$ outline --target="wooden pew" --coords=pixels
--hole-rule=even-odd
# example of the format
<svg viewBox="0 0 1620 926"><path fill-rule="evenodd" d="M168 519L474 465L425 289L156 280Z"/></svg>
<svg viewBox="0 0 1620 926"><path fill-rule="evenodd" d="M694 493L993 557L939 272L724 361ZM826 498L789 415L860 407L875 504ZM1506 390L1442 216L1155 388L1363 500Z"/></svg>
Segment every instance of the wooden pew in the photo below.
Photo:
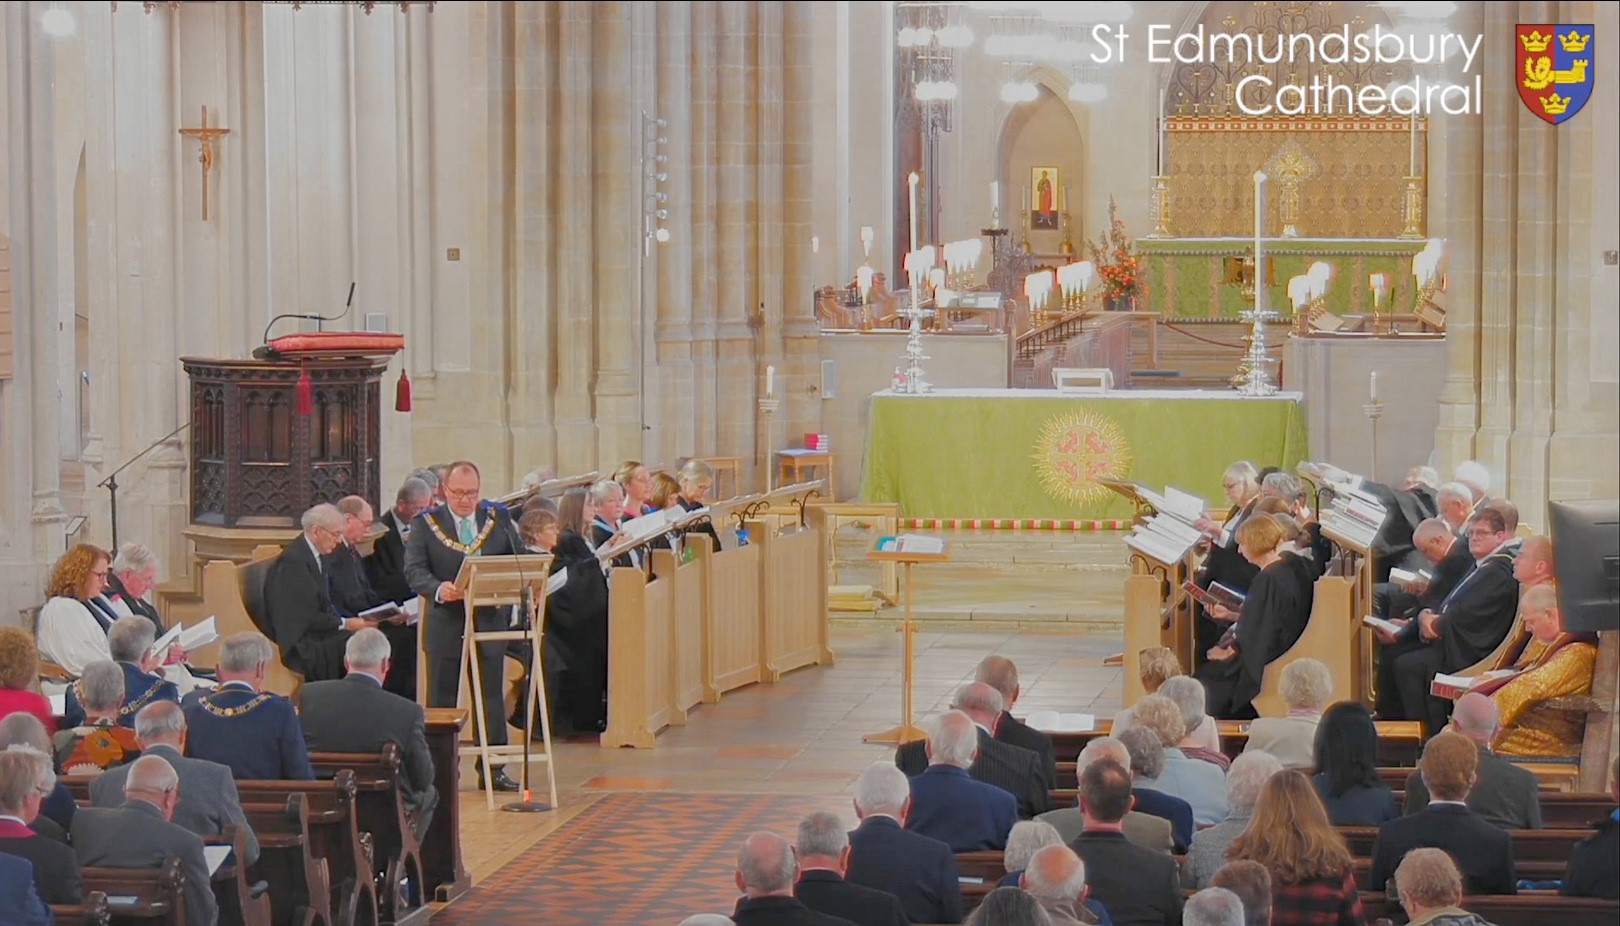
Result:
<svg viewBox="0 0 1620 926"><path fill-rule="evenodd" d="M1537 892L1514 895L1473 895L1464 897L1460 907L1498 926L1612 926L1620 916L1620 902L1593 898L1569 897ZM1404 922L1406 917L1398 902L1390 900L1383 892L1364 892L1360 895L1366 922L1372 923L1381 918Z"/></svg>
<svg viewBox="0 0 1620 926"><path fill-rule="evenodd" d="M1378 761L1381 766L1394 767L1398 766L1413 767L1421 750L1422 742L1421 725L1413 721L1375 721L1378 732ZM1061 763L1075 761L1083 747L1093 739L1111 734L1112 720L1098 719L1095 730L1083 732L1048 732L1053 742L1054 756ZM1248 742L1247 721L1219 720L1217 724L1223 753L1234 758L1242 753Z"/></svg>
<svg viewBox="0 0 1620 926"><path fill-rule="evenodd" d="M458 898L471 887L471 877L463 862L461 847L459 817L459 801L461 765L459 750L461 732L467 721L467 710L459 708L427 708L426 713L425 736L435 767L434 783L440 800L422 842L422 862L425 885L437 902L446 903Z"/></svg>
<svg viewBox="0 0 1620 926"><path fill-rule="evenodd" d="M387 890L380 900L382 922L400 924L427 920L426 896L421 855L421 844L406 805L408 785L402 765L402 755L398 744L390 742L377 754L312 752L309 758L318 775L335 775L346 769L354 773L357 790L357 806L360 828L372 835L374 842L373 877L380 876Z"/></svg>
<svg viewBox="0 0 1620 926"><path fill-rule="evenodd" d="M85 892L83 905L50 905L56 926L106 926L110 921L110 913L106 894L101 890Z"/></svg>
<svg viewBox="0 0 1620 926"><path fill-rule="evenodd" d="M226 825L218 836L204 837L205 845L231 847L233 854L231 861L223 870L224 877L216 877L211 884L218 906L220 923L244 926L272 926L270 898L263 892L255 894L243 859L246 847L246 834L233 825Z"/></svg>
<svg viewBox="0 0 1620 926"><path fill-rule="evenodd" d="M244 812L259 841L260 857L254 871L270 882L271 919L275 926L335 926L331 909L332 889L326 860L313 855L307 798L302 792L288 795L285 803L243 803Z"/></svg>
<svg viewBox="0 0 1620 926"><path fill-rule="evenodd" d="M144 926L186 926L183 895L184 874L178 857L168 857L161 867L152 869L133 869L86 867L80 871L87 898L92 891L105 894L111 916L141 921Z"/></svg>
<svg viewBox="0 0 1620 926"><path fill-rule="evenodd" d="M1595 834L1593 829L1543 829L1539 830L1511 830L1514 858L1521 867L1526 863L1539 862L1556 862L1560 871L1570 856L1575 844ZM1338 831L1343 835L1353 856L1370 858L1379 827L1337 827Z"/></svg>
<svg viewBox="0 0 1620 926"><path fill-rule="evenodd" d="M326 862L331 889L332 908L337 926L379 926L380 906L372 876L374 849L372 835L359 829L356 776L350 770L341 770L330 780L298 781L256 780L238 779L237 786L242 803L285 805L291 795L304 794L308 809L308 837L311 854Z"/></svg>

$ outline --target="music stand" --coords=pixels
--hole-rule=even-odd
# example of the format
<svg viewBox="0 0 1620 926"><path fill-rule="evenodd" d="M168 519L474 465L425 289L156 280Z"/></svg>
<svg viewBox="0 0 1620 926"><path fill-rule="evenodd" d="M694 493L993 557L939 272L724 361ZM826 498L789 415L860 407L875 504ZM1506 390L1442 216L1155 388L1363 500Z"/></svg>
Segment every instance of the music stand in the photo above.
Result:
<svg viewBox="0 0 1620 926"><path fill-rule="evenodd" d="M862 736L863 742L900 744L926 738L926 733L913 724L914 638L916 630L913 619L914 595L913 567L919 563L937 563L949 561L950 555L942 549L938 552L926 552L880 549L887 542L896 538L880 538L866 556L870 560L899 563L903 566L904 580L904 605L901 631L903 635L902 676L902 701L901 724L889 730Z"/></svg>
<svg viewBox="0 0 1620 926"><path fill-rule="evenodd" d="M556 780L547 701L541 675L541 632L543 628L545 588L552 556L535 554L465 557L454 583L463 592L464 618L462 677L471 685L468 694L474 705L476 741L474 750L481 760L488 809L495 809L492 759L524 759L523 804L531 804L528 785L529 761L534 758L546 763L549 783L550 809L557 806ZM530 644L529 693L521 745L493 745L488 742L486 708L482 694L482 670L477 654L478 643L526 641ZM501 631L477 631L475 616L477 607L522 605L527 601L535 601L532 614L524 615L519 627ZM529 746L536 712L540 716L543 754L532 757ZM496 663L495 671L503 671L504 657Z"/></svg>

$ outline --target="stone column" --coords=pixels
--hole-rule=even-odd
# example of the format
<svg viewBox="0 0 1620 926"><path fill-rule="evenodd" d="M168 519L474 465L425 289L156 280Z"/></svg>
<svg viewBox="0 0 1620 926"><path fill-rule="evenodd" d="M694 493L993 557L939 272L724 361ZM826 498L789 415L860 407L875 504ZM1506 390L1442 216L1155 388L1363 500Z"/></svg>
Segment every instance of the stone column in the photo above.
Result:
<svg viewBox="0 0 1620 926"><path fill-rule="evenodd" d="M695 441L691 451L696 455L729 455L739 453L738 448L722 445L719 438L719 399L716 340L720 297L717 238L717 143L719 70L715 65L718 61L718 5L712 0L697 0L691 4L689 61L701 63L691 71L690 187L691 265L696 268L690 293L694 383L692 413L695 424Z"/></svg>
<svg viewBox="0 0 1620 926"><path fill-rule="evenodd" d="M635 80L629 73L635 65L634 40L638 4L617 0L592 3L591 89L592 243L594 249L593 270L597 277L595 315L598 349L594 392L599 464L604 467L642 457L641 416L641 296L639 283L642 264L640 178L641 127Z"/></svg>
<svg viewBox="0 0 1620 926"><path fill-rule="evenodd" d="M592 96L591 91L591 4L584 1L552 4L554 29L548 43L556 55L558 72L552 111L557 138L554 144L559 170L554 179L557 223L564 236L554 249L556 264L555 310L557 318L555 415L560 473L602 468L598 455L597 425L593 417L591 387L598 349L592 315L596 304L596 271L591 256L593 218L598 209L593 200L593 186L571 172L591 163ZM541 48L526 48L524 54L541 54Z"/></svg>
<svg viewBox="0 0 1620 926"><path fill-rule="evenodd" d="M39 564L53 558L61 538L56 525L65 520L61 496L61 464L64 457L57 412L72 394L60 364L56 311L60 285L56 229L62 214L58 206L54 135L56 100L51 79L54 55L50 41L36 26L45 5L31 1L6 4L9 194L16 383L26 383L28 406L14 409L15 431L30 431L28 459L31 535L29 544Z"/></svg>
<svg viewBox="0 0 1620 926"><path fill-rule="evenodd" d="M656 115L669 123L659 132L669 141L662 148L670 161L652 169L665 171L668 179L657 187L667 194L668 219L661 224L672 232L670 242L652 245L657 274L655 327L657 394L645 398L653 408L651 424L657 437L651 457L670 465L679 455L701 455L694 401L693 286L696 249L693 187L694 98L692 37L693 6L689 4L657 4L656 9Z"/></svg>
<svg viewBox="0 0 1620 926"><path fill-rule="evenodd" d="M754 363L759 290L755 278L756 262L752 243L751 212L757 189L757 157L750 66L755 5L733 2L719 4L717 28L718 55L716 144L712 155L716 170L715 224L717 229L716 259L711 266L718 279L715 376L718 394L717 453L738 456L743 462L744 479L764 484L762 465L768 463L769 449L756 426L756 402L764 385Z"/></svg>
<svg viewBox="0 0 1620 926"><path fill-rule="evenodd" d="M804 0L789 0L785 3L780 40L783 108L781 152L783 156L782 215L785 249L779 290L782 309L782 338L788 376L784 407L789 436L821 428L820 356L819 327L814 315L811 243L812 219L815 208L812 180L814 138L812 111L814 89L813 76L814 5ZM858 448L838 448L849 466L859 459Z"/></svg>

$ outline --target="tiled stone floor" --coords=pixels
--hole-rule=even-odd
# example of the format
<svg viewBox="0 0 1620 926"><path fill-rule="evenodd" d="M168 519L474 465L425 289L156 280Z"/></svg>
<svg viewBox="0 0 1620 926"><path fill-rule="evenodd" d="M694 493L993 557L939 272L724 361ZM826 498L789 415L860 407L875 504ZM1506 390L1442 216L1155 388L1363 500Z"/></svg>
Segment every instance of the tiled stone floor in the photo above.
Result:
<svg viewBox="0 0 1620 926"><path fill-rule="evenodd" d="M719 703L696 707L685 726L666 729L653 750L605 750L590 744L562 744L556 752L561 811L538 816L487 811L482 792L462 792L464 853L476 880L486 877L609 791L692 793L709 792L846 796L865 765L892 757L892 747L861 743L861 734L889 728L898 722L900 709L899 634L888 630L839 628L834 632L835 666L800 669L773 685L756 685L726 694ZM971 678L976 663L991 652L1003 654L1018 663L1025 692L1017 711L1049 709L1112 715L1120 700L1120 668L1102 666L1103 658L1119 649L1119 638L1066 631L1058 632L919 632L914 699L919 718L945 707L954 688ZM472 774L464 774L465 787L472 787ZM538 764L530 774L544 775Z"/></svg>

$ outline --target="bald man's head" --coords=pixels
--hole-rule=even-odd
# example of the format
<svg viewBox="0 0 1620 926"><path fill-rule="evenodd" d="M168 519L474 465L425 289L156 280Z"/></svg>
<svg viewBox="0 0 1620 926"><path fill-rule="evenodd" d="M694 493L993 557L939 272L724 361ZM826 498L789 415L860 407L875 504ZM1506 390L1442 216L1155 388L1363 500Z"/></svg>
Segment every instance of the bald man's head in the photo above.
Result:
<svg viewBox="0 0 1620 926"><path fill-rule="evenodd" d="M1514 561L1513 576L1524 586L1534 586L1551 580L1554 575L1554 548L1550 537L1538 535L1526 539Z"/></svg>
<svg viewBox="0 0 1620 926"><path fill-rule="evenodd" d="M1065 845L1051 845L1039 849L1031 858L1021 879L1020 886L1044 905L1052 903L1078 902L1085 895L1085 872L1083 863L1074 851Z"/></svg>
<svg viewBox="0 0 1620 926"><path fill-rule="evenodd" d="M1516 532L1519 524L1519 511L1516 505L1506 498L1493 498L1481 506L1481 510L1491 510L1500 513L1507 530L1510 533Z"/></svg>
<svg viewBox="0 0 1620 926"><path fill-rule="evenodd" d="M1469 692L1457 700L1451 719L1451 726L1455 731L1480 744L1488 744L1496 733L1499 721L1498 709L1494 701L1485 695L1477 692Z"/></svg>
<svg viewBox="0 0 1620 926"><path fill-rule="evenodd" d="M1002 698L1003 709L1010 709L1017 699L1020 691L1017 668L1011 660L998 655L992 655L984 658L978 665L975 675L975 681L985 683L996 689Z"/></svg>
<svg viewBox="0 0 1620 926"><path fill-rule="evenodd" d="M750 898L775 895L791 896L797 873L797 866L790 841L779 835L765 830L749 835L738 853L736 880L738 888Z"/></svg>
<svg viewBox="0 0 1620 926"><path fill-rule="evenodd" d="M158 755L146 755L137 759L131 764L124 786L125 798L143 800L155 805L163 812L165 819L171 819L178 799L179 782L177 773L167 760Z"/></svg>
<svg viewBox="0 0 1620 926"><path fill-rule="evenodd" d="M965 713L976 723L984 726L993 733L1005 704L1001 695L993 686L983 682L975 682L958 688L953 700L952 707Z"/></svg>

